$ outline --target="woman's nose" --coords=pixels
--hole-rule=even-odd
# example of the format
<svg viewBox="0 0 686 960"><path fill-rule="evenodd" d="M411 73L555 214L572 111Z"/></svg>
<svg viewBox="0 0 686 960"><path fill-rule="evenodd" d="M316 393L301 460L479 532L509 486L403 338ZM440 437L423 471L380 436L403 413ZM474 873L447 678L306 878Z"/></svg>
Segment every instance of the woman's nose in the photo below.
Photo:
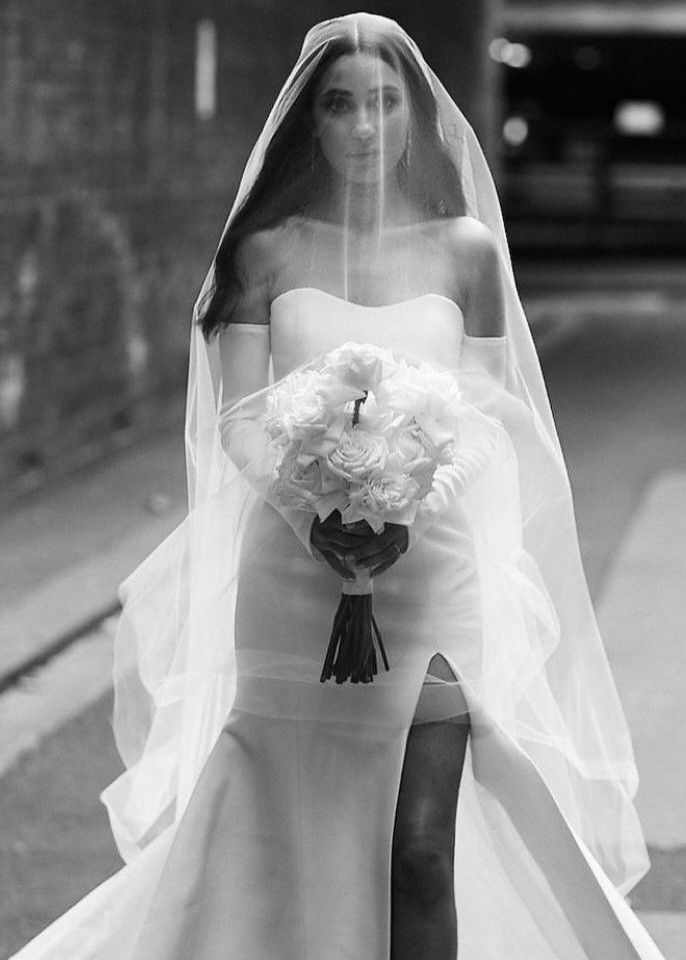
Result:
<svg viewBox="0 0 686 960"><path fill-rule="evenodd" d="M364 109L356 113L353 132L357 136L365 139L374 135L375 129L375 125L369 111Z"/></svg>

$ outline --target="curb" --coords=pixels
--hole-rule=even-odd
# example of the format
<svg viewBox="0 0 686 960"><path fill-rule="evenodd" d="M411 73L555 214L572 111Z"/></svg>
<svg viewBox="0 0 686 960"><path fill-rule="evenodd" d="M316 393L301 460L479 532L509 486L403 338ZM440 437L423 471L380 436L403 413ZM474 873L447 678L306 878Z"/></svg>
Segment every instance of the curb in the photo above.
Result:
<svg viewBox="0 0 686 960"><path fill-rule="evenodd" d="M28 675L44 665L54 657L61 653L73 644L98 628L110 617L118 614L121 610L121 604L117 599L106 609L72 627L48 643L36 649L34 655L17 662L0 677L0 696Z"/></svg>
<svg viewBox="0 0 686 960"><path fill-rule="evenodd" d="M158 546L182 520L185 513L177 509L159 518L153 518L133 534L112 545L108 550L57 575L16 602L5 607L0 613L0 694L14 685L27 673L44 664L120 610L117 587L147 555Z"/></svg>

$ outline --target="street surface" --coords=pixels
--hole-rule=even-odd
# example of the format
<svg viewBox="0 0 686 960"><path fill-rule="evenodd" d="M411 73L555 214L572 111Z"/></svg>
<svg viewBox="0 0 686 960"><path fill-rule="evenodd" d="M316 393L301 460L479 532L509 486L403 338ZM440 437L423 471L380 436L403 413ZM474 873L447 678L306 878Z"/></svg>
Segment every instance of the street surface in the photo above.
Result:
<svg viewBox="0 0 686 960"><path fill-rule="evenodd" d="M641 782L638 803L654 866L630 898L670 960L686 958L686 824L682 815L686 768L686 708L681 691L684 680L683 626L686 608L681 584L686 583L686 566L681 558L686 544L686 300L674 301L671 291L657 290L658 308L610 310L607 306L574 310L568 306L561 323L547 325L544 370L573 488L583 560L610 659L635 740ZM119 863L98 794L121 770L109 728L112 697L93 681L96 700L45 738L9 765L2 776L2 816L0 820L0 957L6 957L117 868ZM59 683L66 690L79 672L57 658L23 688L9 693L17 710L29 711L21 696L34 684L47 700ZM106 670L102 627L79 642L91 670ZM179 465L178 438L170 441L169 461ZM136 505L146 491L135 489Z"/></svg>

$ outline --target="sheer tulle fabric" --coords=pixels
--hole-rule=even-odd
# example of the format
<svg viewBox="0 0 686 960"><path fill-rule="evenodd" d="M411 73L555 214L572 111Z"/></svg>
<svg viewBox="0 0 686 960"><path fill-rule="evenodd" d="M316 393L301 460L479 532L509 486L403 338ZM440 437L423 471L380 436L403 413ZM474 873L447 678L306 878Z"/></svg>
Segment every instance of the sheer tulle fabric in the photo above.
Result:
<svg viewBox="0 0 686 960"><path fill-rule="evenodd" d="M371 242L348 220L349 198L323 194L307 144L283 195L297 198L297 211L280 230L286 289L272 291L269 323L236 322L209 341L195 322L191 329L186 428L189 506L187 518L120 586L123 609L115 644L115 737L127 770L102 794L125 867L20 953L21 960L182 960L235 956L245 960L367 960L389 956L389 871L394 811L410 725L446 719L470 724L470 758L463 775L457 818L459 861L457 889L461 960L584 960L659 960L661 955L622 898L648 868L645 845L633 803L638 783L631 742L600 638L582 569L569 482L536 352L516 289L497 194L474 132L412 41L394 20L358 13L313 26L250 156L221 240L235 226L276 140L338 42L366 52L381 43L398 76L415 76L411 134L402 160L406 182L455 184L422 222L392 223L380 191ZM409 531L409 550L374 585L374 606L385 632L391 666L370 684L322 684L318 678L341 583L309 541L314 513L285 507L268 497L270 454L263 427L267 399L288 374L320 365L328 349L350 340L381 345L449 372L463 393L465 460ZM416 275L457 201L451 190L463 197L462 223L471 222L487 255L494 254L502 297L499 336L475 336L465 331L463 310L444 291L459 287L461 263L454 263L454 284ZM393 296L372 306L353 295L362 268L371 258L380 277L393 277ZM200 322L219 281L215 258L198 297L193 319ZM436 652L448 663L453 680L431 674L428 664ZM337 292L324 289L321 264L338 280ZM341 214L322 221L322 199ZM433 136L440 162L421 150Z"/></svg>
<svg viewBox="0 0 686 960"><path fill-rule="evenodd" d="M581 565L569 482L537 356L514 282L500 208L488 167L473 131L411 39L391 20L360 15L320 23L308 33L299 59L284 86L249 159L224 233L230 226L261 168L267 146L333 38L358 30L388 36L423 71L435 99L442 142L459 173L469 215L485 225L497 244L505 299L504 336L499 344L466 336L459 371L460 385L473 406L502 425L502 456L463 500L474 518L483 517L473 542L483 580L485 625L483 657L495 667L468 679L522 745L552 769L565 769L564 788L583 800L583 833L622 889L629 889L647 867L642 839L630 804L638 785L630 739L598 632ZM241 545L247 521L261 495L227 455L220 433L220 419L235 396L235 383L224 383L217 343L205 341L197 324L191 334L186 441L189 478L189 515L182 525L121 586L124 611L117 641L115 734L129 771L104 794L121 852L130 859L165 825L180 816L232 702L237 682L233 629ZM211 267L198 299L194 319L198 319L215 278ZM385 682L399 684L397 695L409 717L408 692L395 671ZM272 658L265 669L280 678L293 666ZM311 518L300 518L299 536L305 549ZM483 511L483 504L498 504L498 510Z"/></svg>

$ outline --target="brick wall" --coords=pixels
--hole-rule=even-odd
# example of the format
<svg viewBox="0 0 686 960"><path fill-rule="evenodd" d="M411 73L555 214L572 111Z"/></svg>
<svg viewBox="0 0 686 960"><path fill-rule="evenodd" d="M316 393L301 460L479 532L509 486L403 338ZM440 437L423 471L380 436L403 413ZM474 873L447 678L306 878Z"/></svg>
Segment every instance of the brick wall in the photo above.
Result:
<svg viewBox="0 0 686 960"><path fill-rule="evenodd" d="M170 424L180 425L191 308L214 249L249 149L300 47L304 33L313 22L359 6L301 0L295 5L261 0L0 0L0 116L2 169L0 179L0 506L55 476ZM434 51L449 75L462 62L462 93L482 88L464 75L465 56L479 3L461 1L446 18L447 4L434 2L442 29L435 32ZM194 102L196 24L209 17L218 28L217 112L210 121L196 118ZM423 4L420 18L414 2L370 5L366 8L391 15L417 34L426 54L430 3Z"/></svg>

